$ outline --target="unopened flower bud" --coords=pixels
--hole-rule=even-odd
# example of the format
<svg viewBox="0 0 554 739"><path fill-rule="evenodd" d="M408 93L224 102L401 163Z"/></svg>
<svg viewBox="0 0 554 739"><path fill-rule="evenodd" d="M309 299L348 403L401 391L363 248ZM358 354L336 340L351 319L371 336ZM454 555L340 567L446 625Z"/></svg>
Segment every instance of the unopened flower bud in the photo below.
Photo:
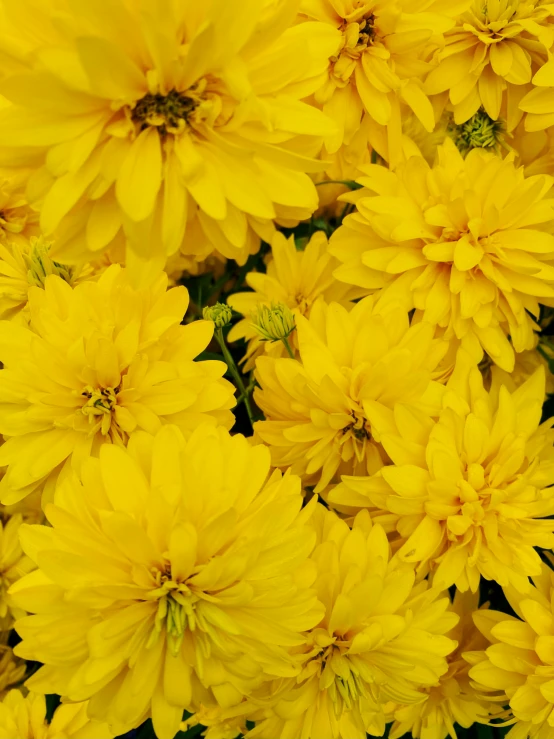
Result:
<svg viewBox="0 0 554 739"><path fill-rule="evenodd" d="M485 111L481 109L474 114L471 118L464 123L459 125L449 125L448 132L459 150L464 156L471 150L477 148L487 149L493 151L499 151L500 147L509 148L504 141L504 137L505 129L502 120L492 120Z"/></svg>
<svg viewBox="0 0 554 739"><path fill-rule="evenodd" d="M253 316L252 321L253 325L262 341L270 341L272 342L285 340L292 332L295 328L295 319L291 310L285 305L281 303L273 304L269 307L265 305L258 306L258 311Z"/></svg>
<svg viewBox="0 0 554 739"><path fill-rule="evenodd" d="M206 306L203 310L203 315L204 319L213 321L217 328L222 328L230 323L232 319L232 312L230 307L222 303L217 303L213 306Z"/></svg>

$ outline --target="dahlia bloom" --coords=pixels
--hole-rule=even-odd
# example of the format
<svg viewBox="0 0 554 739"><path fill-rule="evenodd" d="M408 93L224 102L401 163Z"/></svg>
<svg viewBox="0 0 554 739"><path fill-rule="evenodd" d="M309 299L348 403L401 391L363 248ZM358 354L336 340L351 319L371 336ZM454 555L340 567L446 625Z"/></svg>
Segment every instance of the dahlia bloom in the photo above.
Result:
<svg viewBox="0 0 554 739"><path fill-rule="evenodd" d="M472 684L469 678L470 665L464 658L464 651L483 649L487 644L486 640L474 625L472 616L478 610L478 594L461 594L458 590L454 597L452 609L460 619L447 635L457 642L456 650L447 655L448 671L440 677L438 683L423 690L427 696L426 701L407 706L398 707L394 712L394 720L389 733L389 739L398 739L407 735L414 739L457 739L455 724L467 729L475 723L488 723L489 719L500 711L497 705L486 696L481 695Z"/></svg>
<svg viewBox="0 0 554 739"><path fill-rule="evenodd" d="M107 722L116 736L138 726L151 715L159 739L170 739L179 731L184 709L193 712L203 704L215 703L228 708L269 678L294 676L299 669L288 650L305 644L303 633L319 622L323 610L312 587L316 567L308 559L315 542L315 533L306 525L314 506L303 508L299 478L271 470L268 449L251 445L247 439L204 424L186 441L176 426L164 426L155 437L140 431L130 439L127 449L107 444L83 465L82 485L75 476L57 487L55 503L45 509L51 526L26 526L22 536L23 547L39 563L39 570L19 582L12 592L17 603L37 614L19 620L16 627L23 640L15 649L16 654L44 664L26 683L31 690L59 694L72 701L89 700L88 716Z"/></svg>
<svg viewBox="0 0 554 739"><path fill-rule="evenodd" d="M29 291L30 328L0 320L0 360L5 364L0 376L0 431L7 439L0 449L0 466L8 466L0 485L0 499L5 505L16 502L47 481L52 485L64 464L70 459L76 470L82 460L107 443L124 445L138 428L155 433L163 423L175 423L188 433L203 419L231 427L234 387L223 378L227 365L218 361L195 362L194 358L208 345L213 333L212 322L198 321L186 326L179 325L188 307L188 293L183 286L166 291L167 277L162 273L151 287L137 290L130 285L127 271L114 264L96 281L82 283L73 288L57 275L46 277L44 288L32 287Z"/></svg>
<svg viewBox="0 0 554 739"><path fill-rule="evenodd" d="M20 690L11 690L0 703L0 739L69 739L111 739L115 736L104 723L89 720L86 713L86 703L61 705L55 710L51 721L47 723L47 709L45 696L32 693L25 695Z"/></svg>
<svg viewBox="0 0 554 739"><path fill-rule="evenodd" d="M345 282L380 291L380 300L402 302L407 310L416 309L416 318L443 328L445 340L462 340L473 354L484 349L497 364L509 372L514 368L514 353L534 348L536 323L541 302L551 302L554 297L554 236L552 232L554 200L547 197L554 180L548 175L525 177L523 168L516 168L510 157L504 160L481 149L473 149L464 159L451 140L447 140L438 150L438 161L432 168L422 157L412 157L394 173L376 164L363 168L367 175L358 181L366 187L347 197L357 204L358 212L348 216L330 240L330 252L343 263L334 276Z"/></svg>
<svg viewBox="0 0 554 739"><path fill-rule="evenodd" d="M263 697L258 698L260 708L247 716L257 724L246 736L250 739L289 739L366 739L366 732L382 737L391 703L420 704L425 700L424 690L438 681L447 671L446 657L455 649L457 643L447 636L459 619L449 608L449 600L425 581L416 584L413 568L392 563L386 535L380 526L373 526L366 512L358 514L351 530L336 514L320 506L314 522L318 530L318 545L311 556L317 567L316 590L325 607L325 615L317 626L311 630L303 656L303 670L297 678L277 680L265 689L275 699L265 707ZM250 705L256 705L256 695Z"/></svg>
<svg viewBox="0 0 554 739"><path fill-rule="evenodd" d="M554 600L554 578L552 570L543 563L540 573L533 577L534 587L530 587L523 595L512 588L505 588L504 592L518 618L496 611L479 611L474 614L475 624L484 635L490 645L483 651L465 653L466 659L473 665L469 674L475 689L483 693L489 693L502 705L509 704L509 717L506 723L513 724L505 739L550 739L554 734L554 616L552 604Z"/></svg>
<svg viewBox="0 0 554 739"><path fill-rule="evenodd" d="M386 129L386 154L392 166L402 159L401 102L406 103L430 133L436 124L433 108L423 89L421 78L431 67L430 61L431 53L441 45L444 33L454 26L454 15L459 11L460 2L447 4L438 0L426 1L424 13L420 3L409 0L302 0L300 18L317 20L334 29L337 35L336 48L330 56L327 79L315 93L315 100L338 126L338 134L327 138L326 144L328 151L335 152L342 143L349 144L365 118L370 120L370 143L385 157L385 153L379 145L382 127Z"/></svg>
<svg viewBox="0 0 554 739"><path fill-rule="evenodd" d="M339 262L328 253L328 241L323 231L314 234L303 250L297 250L293 236L287 239L280 233L275 233L266 273L251 272L246 275L246 283L254 291L231 294L226 302L233 310L245 316L230 331L228 337L229 341L245 339L248 343L245 359L245 372L253 368L257 357L265 352L274 358L286 355L282 342L271 343L262 341L252 322L252 316L260 305L270 305L280 303L290 308L295 317L302 315L308 317L316 300L321 297L327 302L335 301L349 308L352 300L363 296L367 291L335 281L333 271L339 266ZM297 351L296 334L291 336L291 346Z"/></svg>
<svg viewBox="0 0 554 739"><path fill-rule="evenodd" d="M9 241L4 244L0 243L0 319L21 319L24 323L29 321L28 300L30 286L43 287L45 279L51 274L56 274L73 286L85 280L96 278L109 264L107 259L96 263L73 267L61 264L53 260L50 256L51 245L41 237L31 237L30 239L17 242Z"/></svg>
<svg viewBox="0 0 554 739"><path fill-rule="evenodd" d="M316 22L292 27L295 3L264 0L162 3L157 0L111 0L108 6L81 0L3 0L2 49L24 64L24 72L8 74L0 83L0 91L14 106L0 113L1 159L35 169L27 187L31 204L40 210L40 226L46 238L56 234L55 258L67 264L91 260L104 250L127 243L126 264L136 281L148 281L162 269L167 257L180 250L203 259L214 250L241 263L259 248L260 236L270 238L274 219L308 218L317 206L317 193L307 173L325 167L311 156L317 155L323 136L334 132L333 123L317 109L300 101L318 88L336 43L333 31Z"/></svg>
<svg viewBox="0 0 554 739"><path fill-rule="evenodd" d="M431 380L431 374L442 357L444 344L433 339L433 329L428 323L410 327L408 315L403 309L390 307L381 313L376 312L371 296L362 300L349 311L337 303L327 305L319 300L313 307L309 320L302 316L297 319L298 360L263 356L257 359L255 374L260 386L254 392L254 399L267 418L255 424L255 431L271 450L273 464L278 467L289 467L319 493L339 474L371 474L377 471L388 458L381 444L382 435L388 433L399 416L408 424L412 416L416 425L425 424L428 413L438 415L444 387Z"/></svg>
<svg viewBox="0 0 554 739"><path fill-rule="evenodd" d="M445 46L437 54L438 66L429 73L423 88L428 96L448 91L449 100L454 112L455 121L459 124L469 120L481 106L493 120L498 119L503 104L508 112L508 129L512 130L523 114L517 105L530 87L533 76L546 61L554 42L554 8L548 0L497 0L493 2L470 0L465 9L458 17L455 26L445 34Z"/></svg>
<svg viewBox="0 0 554 739"><path fill-rule="evenodd" d="M396 527L404 542L396 553L400 560L417 564L420 571L435 570L433 583L442 588L455 584L458 589L477 591L481 577L524 590L528 587L528 576L540 575L541 561L534 547L553 548L554 541L554 459L552 419L539 426L545 392L545 380L543 367L511 394L504 385L495 385L494 392L486 393L480 371L474 366L461 382L455 374L450 382L443 409L438 420L420 428L419 436L401 431L382 438L382 444L393 462L372 478L346 477L328 496L332 503L362 507L365 501L378 509L393 512L398 516Z"/></svg>

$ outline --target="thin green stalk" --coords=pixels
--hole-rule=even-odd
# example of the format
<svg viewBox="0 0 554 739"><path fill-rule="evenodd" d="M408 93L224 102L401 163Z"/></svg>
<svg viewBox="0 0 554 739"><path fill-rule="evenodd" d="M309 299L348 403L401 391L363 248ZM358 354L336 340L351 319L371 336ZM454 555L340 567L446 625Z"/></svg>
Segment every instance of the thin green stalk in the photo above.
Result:
<svg viewBox="0 0 554 739"><path fill-rule="evenodd" d="M240 397L244 402L245 406L252 428L254 424L255 420L251 406L249 396L244 385L242 378L233 358L226 345L222 330L221 328L216 328L215 333L215 337L222 351L223 356L240 393Z"/></svg>
<svg viewBox="0 0 554 739"><path fill-rule="evenodd" d="M287 337L283 337L282 341L290 357L290 358L294 359L295 357L294 353L291 347Z"/></svg>

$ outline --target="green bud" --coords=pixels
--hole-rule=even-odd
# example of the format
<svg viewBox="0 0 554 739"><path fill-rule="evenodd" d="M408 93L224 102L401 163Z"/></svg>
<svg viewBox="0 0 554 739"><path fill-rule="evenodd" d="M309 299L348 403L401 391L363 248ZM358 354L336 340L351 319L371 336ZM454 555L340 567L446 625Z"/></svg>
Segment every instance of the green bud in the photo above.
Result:
<svg viewBox="0 0 554 739"><path fill-rule="evenodd" d="M450 124L448 128L448 133L463 156L467 155L470 150L477 148L487 149L494 151L498 151L500 147L509 148L504 141L504 135L505 131L503 121L491 119L485 111L481 109L476 113L467 121L461 125Z"/></svg>
<svg viewBox="0 0 554 739"><path fill-rule="evenodd" d="M27 277L29 285L33 286L44 287L45 278L53 274L57 275L69 283L71 283L72 275L72 271L70 267L56 262L49 257L49 252L51 244L41 237L37 238L33 237L31 240L29 253L25 257L28 269Z"/></svg>
<svg viewBox="0 0 554 739"><path fill-rule="evenodd" d="M222 328L230 323L232 319L232 312L230 307L225 304L217 302L214 306L206 306L203 310L203 315L204 319L213 321L217 328Z"/></svg>
<svg viewBox="0 0 554 739"><path fill-rule="evenodd" d="M295 328L295 319L291 310L285 305L281 303L277 303L270 306L264 305L260 305L257 311L252 318L252 323L262 341L268 341L272 342L285 340L292 332Z"/></svg>

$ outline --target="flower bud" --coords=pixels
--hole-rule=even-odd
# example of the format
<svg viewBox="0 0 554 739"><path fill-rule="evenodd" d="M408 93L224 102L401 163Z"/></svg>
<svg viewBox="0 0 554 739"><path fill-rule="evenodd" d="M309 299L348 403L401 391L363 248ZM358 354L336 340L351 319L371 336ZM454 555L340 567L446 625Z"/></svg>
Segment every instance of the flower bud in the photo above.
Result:
<svg viewBox="0 0 554 739"><path fill-rule="evenodd" d="M252 318L252 323L262 341L270 341L272 342L284 340L290 335L295 328L295 319L291 310L285 305L281 303L277 303L270 306L264 305L260 305L257 311Z"/></svg>
<svg viewBox="0 0 554 739"><path fill-rule="evenodd" d="M497 152L501 146L508 148L504 141L504 125L502 121L491 119L485 111L481 109L463 124L457 125L453 124L449 126L448 132L457 147L464 157L471 150L477 148L482 148Z"/></svg>
<svg viewBox="0 0 554 739"><path fill-rule="evenodd" d="M206 306L203 310L203 315L204 319L213 321L217 328L222 328L230 323L232 319L232 312L230 307L225 304L217 302L214 306Z"/></svg>

